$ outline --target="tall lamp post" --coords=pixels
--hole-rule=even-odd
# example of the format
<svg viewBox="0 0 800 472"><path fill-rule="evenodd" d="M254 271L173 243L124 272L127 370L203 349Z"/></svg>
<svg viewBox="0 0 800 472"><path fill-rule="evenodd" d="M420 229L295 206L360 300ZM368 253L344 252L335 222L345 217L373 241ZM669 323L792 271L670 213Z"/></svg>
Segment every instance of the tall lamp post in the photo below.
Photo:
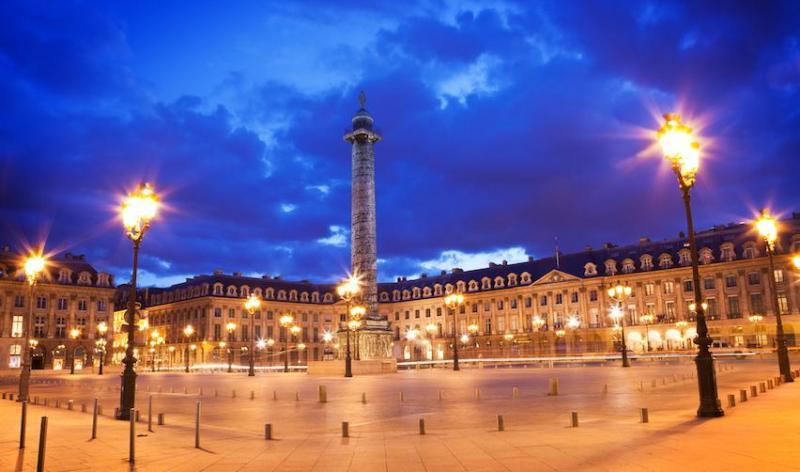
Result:
<svg viewBox="0 0 800 472"><path fill-rule="evenodd" d="M191 336L194 334L194 327L190 324L186 325L183 331L184 336L186 345L184 350L185 360L185 373L190 373L190 361L189 357L190 351L189 344Z"/></svg>
<svg viewBox="0 0 800 472"><path fill-rule="evenodd" d="M751 323L753 323L755 340L755 344L758 349L761 345L758 332L759 332L759 324L763 319L762 315L755 314L748 317L748 318Z"/></svg>
<svg viewBox="0 0 800 472"><path fill-rule="evenodd" d="M24 270L27 282L29 286L29 295L27 315L25 319L24 334L23 357L22 368L20 373L19 392L19 402L28 401L32 359L31 354L32 341L31 336L33 308L34 289L39 277L45 269L46 261L41 255L31 255L24 261Z"/></svg>
<svg viewBox="0 0 800 472"><path fill-rule="evenodd" d="M254 327L254 318L255 312L261 307L261 301L259 297L253 294L251 294L247 299L244 305L249 315L250 327L249 339L250 341L248 376L255 376L255 349L254 342L255 344Z"/></svg>
<svg viewBox="0 0 800 472"><path fill-rule="evenodd" d="M133 244L133 261L128 304L125 316L125 320L127 324L127 344L125 356L123 360L124 368L121 380L120 403L117 419L124 420L129 420L131 410L135 405L136 374L134 368L136 361L134 354L136 325L138 256L141 242L158 210L159 201L150 184L143 183L139 185L133 193L128 195L123 202L121 210L123 224L129 237Z"/></svg>
<svg viewBox="0 0 800 472"><path fill-rule="evenodd" d="M292 341L297 344L296 345L296 349L300 350L299 344L303 344L301 343L297 343L297 339L302 330L303 329L299 326L295 324L290 327L289 330L293 338ZM298 363L300 362L300 352L298 350ZM289 352L287 349L287 360Z"/></svg>
<svg viewBox="0 0 800 472"><path fill-rule="evenodd" d="M337 287L337 292L342 301L344 301L346 305L346 311L348 318L350 315L350 305L354 298L360 291L360 285L358 279L355 275L352 275ZM352 363L350 341L350 335L349 320L345 320L346 341L345 372L344 376L348 378L352 376Z"/></svg>
<svg viewBox="0 0 800 472"><path fill-rule="evenodd" d="M776 321L776 339L779 371L785 382L793 382L788 352L786 345L780 307L778 302L777 289L777 282L775 278L775 269L773 256L778 235L778 223L770 214L768 210L764 209L755 224L756 229L765 242L768 257L770 274L769 279L772 303Z"/></svg>
<svg viewBox="0 0 800 472"><path fill-rule="evenodd" d="M632 290L630 286L624 285L617 283L616 285L608 289L608 296L617 303L611 308L609 315L615 322L619 324L621 328L622 348L622 367L630 367L630 363L627 351L627 344L625 336L625 320L623 304L626 299L631 296Z"/></svg>
<svg viewBox="0 0 800 472"><path fill-rule="evenodd" d="M228 347L228 368L227 372L232 374L233 350L234 332L236 328L236 324L233 322L228 322L226 325L226 330L228 334L228 341L230 344Z"/></svg>
<svg viewBox="0 0 800 472"><path fill-rule="evenodd" d="M691 189L695 184L700 162L699 144L693 135L692 129L681 122L680 116L676 114L666 114L664 124L658 132L658 138L665 158L669 161L678 181L683 200L686 216L695 303L699 303L702 299L700 284L698 253L691 207ZM697 335L693 342L699 346L695 360L697 373L700 403L696 414L701 417L718 417L724 415L718 395L714 360L709 349L713 341L708 332L705 311L700 303L696 315L696 325Z"/></svg>
<svg viewBox="0 0 800 472"><path fill-rule="evenodd" d="M289 373L289 362L288 358L289 354L289 343L290 329L294 322L294 316L288 313L281 316L279 320L280 326L284 328L284 373Z"/></svg>
<svg viewBox="0 0 800 472"><path fill-rule="evenodd" d="M81 332L78 328L71 328L69 335L72 340L72 344L69 349L71 355L70 370L70 374L73 375L75 374L75 352L78 346L77 338L80 336Z"/></svg>
<svg viewBox="0 0 800 472"><path fill-rule="evenodd" d="M106 338L106 334L108 330L108 325L104 322L100 322L97 327L98 334L100 335L100 338L95 341L96 346L100 353L99 368L98 375L103 375L104 359L105 361L107 341Z"/></svg>
<svg viewBox="0 0 800 472"><path fill-rule="evenodd" d="M457 316L457 312L460 306L464 304L464 296L460 293L453 293L444 297L444 305L448 311L452 311L453 319L453 371L460 371L459 361L458 346L457 334L458 330Z"/></svg>

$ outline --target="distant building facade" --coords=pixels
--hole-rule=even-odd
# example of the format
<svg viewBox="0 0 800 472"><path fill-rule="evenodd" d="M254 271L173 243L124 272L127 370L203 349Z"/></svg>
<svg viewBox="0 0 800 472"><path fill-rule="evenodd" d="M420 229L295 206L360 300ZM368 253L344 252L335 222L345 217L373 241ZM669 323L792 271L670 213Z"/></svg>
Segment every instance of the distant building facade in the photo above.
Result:
<svg viewBox="0 0 800 472"><path fill-rule="evenodd" d="M489 357L614 352L619 350L621 333L607 314L612 303L606 290L618 282L632 287L633 295L622 304L628 349L657 351L693 348L694 320L690 254L684 237L655 242L643 238L638 244L619 247L607 243L603 248L512 264L493 264L483 269L467 271L456 269L435 275L378 284L378 311L390 321L394 335L393 352L397 360L449 359L455 332L464 356ZM274 346L256 354L259 364L279 364L287 331L278 324L282 314L291 313L302 332L296 337L289 335L291 364L324 358L326 352L342 356L340 346L323 341L324 332L337 332L346 310L336 297L334 286L307 282L290 282L272 277L255 278L219 273L200 275L168 288L150 289L143 304L150 328L160 331L165 340L154 357L161 363L179 363L187 351L191 362L225 362L230 348L236 363L246 363L251 338L275 341ZM765 246L745 224L731 224L697 233L702 288L711 333L721 347L769 347L774 335L774 315ZM789 346L797 345L795 336L800 326L800 277L790 263L790 254L800 252L800 214L784 220L776 260L778 306L783 315ZM443 307L443 297L455 291L463 293L466 301L454 319ZM242 304L251 293L264 299L262 309L250 320ZM188 339L182 334L186 324L193 324L194 334ZM571 317L579 321L578 328L570 328L567 322ZM236 327L230 332L225 327L230 323ZM412 329L417 336L405 336ZM753 314L764 318L751 320Z"/></svg>
<svg viewBox="0 0 800 472"><path fill-rule="evenodd" d="M34 345L32 351L32 369L67 369L74 356L76 369L80 369L98 360L103 351L95 343L101 337L97 330L99 323L107 323L109 329L103 338L110 338L115 291L111 274L99 272L80 255L67 254L49 260L45 273L35 286L33 294L32 340ZM2 369L20 367L24 333L24 323L28 313L31 293L23 269L23 256L5 247L0 252L0 365ZM78 330L78 337L73 339L69 333L74 329Z"/></svg>

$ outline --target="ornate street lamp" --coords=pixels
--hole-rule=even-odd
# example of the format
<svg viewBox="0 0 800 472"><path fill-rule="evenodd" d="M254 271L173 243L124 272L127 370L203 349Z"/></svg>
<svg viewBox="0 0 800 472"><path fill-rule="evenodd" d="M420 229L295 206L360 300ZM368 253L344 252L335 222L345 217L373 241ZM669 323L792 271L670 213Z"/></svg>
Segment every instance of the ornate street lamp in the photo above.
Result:
<svg viewBox="0 0 800 472"><path fill-rule="evenodd" d="M622 348L622 367L630 367L630 363L627 351L627 344L625 336L625 321L623 304L626 299L631 296L632 292L631 287L617 283L616 285L608 289L608 296L617 303L611 307L609 315L615 323L618 323L621 328Z"/></svg>
<svg viewBox="0 0 800 472"><path fill-rule="evenodd" d="M301 333L302 329L301 327L295 324L289 328L289 332L290 332L293 338L292 341L296 343L299 335ZM300 343L295 345L295 349L300 349L298 345L303 343ZM300 361L300 354L298 351L298 364ZM287 351L287 360L288 358L288 349Z"/></svg>
<svg viewBox="0 0 800 472"><path fill-rule="evenodd" d="M654 322L655 318L652 314L646 314L639 317L640 321L644 324L646 331L646 351L650 352L652 350L649 339L649 325Z"/></svg>
<svg viewBox="0 0 800 472"><path fill-rule="evenodd" d="M346 312L348 317L350 313L350 305L354 298L360 291L360 285L359 280L356 275L352 275L337 287L337 292L339 296L346 304ZM352 364L350 344L350 330L348 324L349 320L345 320L346 340L345 372L344 377L352 377Z"/></svg>
<svg viewBox="0 0 800 472"><path fill-rule="evenodd" d="M284 373L289 373L289 358L288 360L289 352L289 335L290 337L289 328L293 325L294 321L294 316L287 313L280 317L279 322L280 326L284 328Z"/></svg>
<svg viewBox="0 0 800 472"><path fill-rule="evenodd" d="M229 322L225 325L228 336L228 341L232 344L228 348L228 368L227 372L232 374L233 351L232 347L234 332L236 328L236 324L233 322Z"/></svg>
<svg viewBox="0 0 800 472"><path fill-rule="evenodd" d="M106 355L106 347L107 345L106 334L108 330L108 325L104 322L100 322L97 327L98 334L100 335L100 339L96 339L95 343L97 347L100 352L100 356L99 365L98 375L103 375L104 360Z"/></svg>
<svg viewBox="0 0 800 472"><path fill-rule="evenodd" d="M751 323L753 323L756 342L756 347L761 347L758 331L759 331L759 324L763 319L762 315L755 314L748 317L748 318Z"/></svg>
<svg viewBox="0 0 800 472"><path fill-rule="evenodd" d="M768 210L764 209L755 224L756 229L765 242L769 263L769 270L770 274L769 279L772 302L776 321L776 339L779 371L785 382L793 382L787 347L786 346L784 331L777 293L777 282L775 278L775 270L773 256L778 235L779 230L777 221L771 216Z"/></svg>
<svg viewBox="0 0 800 472"><path fill-rule="evenodd" d="M419 330L415 329L410 329L406 331L405 338L411 350L410 360L415 362L415 353L416 349L414 344L420 334Z"/></svg>
<svg viewBox="0 0 800 472"><path fill-rule="evenodd" d="M665 114L666 121L658 132L658 139L665 158L669 161L678 181L683 200L686 215L694 294L695 301L702 301L702 296L700 285L699 264L696 240L691 208L691 189L695 183L700 161L699 144L693 135L692 129L681 122L680 116L676 114ZM709 349L713 341L708 332L705 312L701 304L697 314L696 328L697 334L693 342L698 345L698 353L695 359L697 373L700 402L697 415L703 417L718 417L724 415L718 395L714 360Z"/></svg>
<svg viewBox="0 0 800 472"><path fill-rule="evenodd" d="M75 352L79 343L77 343L77 338L80 336L81 332L78 328L72 328L69 333L69 336L72 340L73 345L70 347L69 352L71 353L70 374L73 375L75 374Z"/></svg>
<svg viewBox="0 0 800 472"><path fill-rule="evenodd" d="M135 405L136 374L134 368L136 361L134 354L135 340L137 301L137 278L139 249L144 235L157 213L159 205L159 200L150 184L144 183L139 185L135 191L127 196L122 204L121 211L122 221L127 235L133 243L133 263L128 304L125 319L128 331L126 353L123 360L124 368L121 380L122 386L120 396L120 405L117 418L121 420L129 420L130 411Z"/></svg>
<svg viewBox="0 0 800 472"><path fill-rule="evenodd" d="M456 338L458 330L457 313L460 308L464 303L464 296L460 293L452 293L444 297L444 305L448 311L452 312L453 318L453 371L460 371L459 363L458 344Z"/></svg>
<svg viewBox="0 0 800 472"><path fill-rule="evenodd" d="M24 334L25 338L23 346L23 359L19 385L19 401L29 401L29 389L32 363L31 354L32 340L31 336L33 312L33 302L35 286L41 274L44 272L47 262L43 256L35 254L28 256L24 263L24 271L29 288L29 295L27 315L25 319Z"/></svg>
<svg viewBox="0 0 800 472"><path fill-rule="evenodd" d="M254 330L254 318L255 312L259 310L261 305L261 301L259 297L253 294L251 294L247 299L244 305L249 315L250 327L250 340L249 363L248 376L255 376L255 369Z"/></svg>
<svg viewBox="0 0 800 472"><path fill-rule="evenodd" d="M194 327L190 324L185 326L183 332L185 339L186 346L184 351L185 357L185 372L189 374L190 368L189 370L190 365L189 354L189 342L191 337L194 333Z"/></svg>

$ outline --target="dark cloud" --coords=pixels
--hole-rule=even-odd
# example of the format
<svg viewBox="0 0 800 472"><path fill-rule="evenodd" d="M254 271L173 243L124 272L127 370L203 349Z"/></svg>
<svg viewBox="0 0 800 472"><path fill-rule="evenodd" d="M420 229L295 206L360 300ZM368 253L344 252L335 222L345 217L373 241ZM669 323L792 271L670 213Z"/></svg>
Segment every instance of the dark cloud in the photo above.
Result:
<svg viewBox="0 0 800 472"><path fill-rule="evenodd" d="M522 245L533 255L550 254L556 235L563 250L574 250L608 241L630 242L642 235L668 238L683 229L682 214L674 184L658 158L635 158L650 142L638 130L658 127L656 111L684 106L702 116L709 155L696 191L696 214L701 227L747 216L747 207L771 201L781 209L800 208L797 190L800 117L798 6L791 2L725 2L723 6L699 2L560 2L460 10L445 2L401 9L377 2L364 11L324 2L301 8L225 10L225 26L240 15L326 24L334 17L360 24L361 14L387 21L361 44L349 37L334 45L329 30L319 40L323 69L330 69L332 86L311 91L272 72L283 66L292 68L320 51L297 50L294 55L264 58L263 76L256 76L251 63L211 63L222 79L206 92L159 97L159 79L194 90L206 79L146 65L128 37L145 34L135 29L148 8L125 11L73 3L50 5L9 2L0 7L0 100L9 119L0 121L0 226L6 234L29 238L48 227L51 244L89 253L97 264L124 275L131 251L114 219L115 197L141 179L154 180L163 191L168 208L147 237L143 268L160 276L208 272L214 268L327 280L347 268L348 249L317 242L332 235L331 225L349 225L349 146L341 138L356 107L357 89L367 89L368 105L385 140L377 144L379 249L384 276L418 271L418 260L435 259L446 249L476 252ZM314 44L314 38L293 38L291 22L272 45ZM203 51L170 49L169 55L203 62ZM206 6L201 13L214 16L213 6ZM155 41L163 31L146 31ZM186 31L200 39L204 31Z"/></svg>

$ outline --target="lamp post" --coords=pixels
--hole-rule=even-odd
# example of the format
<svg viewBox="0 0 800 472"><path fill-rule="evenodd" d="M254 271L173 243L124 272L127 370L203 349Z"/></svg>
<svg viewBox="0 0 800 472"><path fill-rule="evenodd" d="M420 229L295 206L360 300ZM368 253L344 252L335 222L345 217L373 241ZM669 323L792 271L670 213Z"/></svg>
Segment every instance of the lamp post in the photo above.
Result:
<svg viewBox="0 0 800 472"><path fill-rule="evenodd" d="M232 373L233 352L232 345L234 338L234 332L236 328L236 324L233 322L228 322L226 325L226 330L228 334L228 342L232 344L228 348L228 368L227 372Z"/></svg>
<svg viewBox="0 0 800 472"><path fill-rule="evenodd" d="M127 196L122 204L121 213L124 227L133 244L133 257L132 272L127 310L125 314L125 320L127 324L127 344L125 356L123 360L124 368L121 380L120 405L117 419L124 420L129 420L130 411L135 405L136 374L134 368L136 361L134 356L137 302L137 278L139 249L143 238L158 210L159 201L150 184L143 183L139 185L135 191Z"/></svg>
<svg viewBox="0 0 800 472"><path fill-rule="evenodd" d="M692 129L681 122L680 115L668 114L664 116L666 121L657 134L665 158L669 161L678 181L683 200L686 215L695 302L702 301L699 271L699 261L691 205L691 189L695 184L700 162L699 144L693 135ZM724 415L718 395L714 360L709 349L713 341L708 332L705 311L700 304L696 318L697 335L693 342L699 346L695 360L697 373L700 403L696 414L701 417L718 417Z"/></svg>
<svg viewBox="0 0 800 472"><path fill-rule="evenodd" d="M97 327L98 334L100 335L100 339L96 340L95 344L100 351L100 355L98 375L103 375L104 360L106 355L106 347L107 345L106 334L108 330L108 325L104 322L100 322Z"/></svg>
<svg viewBox="0 0 800 472"><path fill-rule="evenodd" d="M186 345L184 350L185 360L185 373L190 373L189 347L189 343L190 339L194 332L194 327L190 324L186 325L183 331L184 336Z"/></svg>
<svg viewBox="0 0 800 472"><path fill-rule="evenodd" d="M457 336L458 329L457 316L457 311L460 306L464 304L464 296L460 293L453 293L444 297L444 304L447 310L452 312L453 318L453 371L460 371Z"/></svg>
<svg viewBox="0 0 800 472"><path fill-rule="evenodd" d="M151 352L151 372L156 372L156 361L155 357L156 353L156 345L163 339L157 329L153 329L150 334L150 345L152 349Z"/></svg>
<svg viewBox="0 0 800 472"><path fill-rule="evenodd" d="M477 336L479 329L478 324L473 322L467 326L467 330L469 334L471 339L474 341L472 346L474 350L474 354L477 359L478 355L478 341Z"/></svg>
<svg viewBox="0 0 800 472"><path fill-rule="evenodd" d="M354 275L353 274L337 287L337 292L342 301L344 301L346 305L346 311L348 318L350 315L350 305L354 298L360 291L360 286L358 278ZM352 363L350 343L350 335L349 320L345 320L346 341L345 372L344 376L348 378L352 376Z"/></svg>
<svg viewBox="0 0 800 472"><path fill-rule="evenodd" d="M646 331L646 337L645 335L646 343L646 351L650 352L652 349L649 340L649 325L652 324L655 318L652 314L646 314L639 317L640 321L644 324Z"/></svg>
<svg viewBox="0 0 800 472"><path fill-rule="evenodd" d="M78 328L72 328L70 331L69 336L72 340L72 344L70 347L69 351L71 355L70 370L70 374L73 375L75 374L75 352L77 348L77 338L80 336L81 332Z"/></svg>
<svg viewBox="0 0 800 472"><path fill-rule="evenodd" d="M763 209L759 218L755 223L756 230L764 240L768 256L770 274L769 279L772 302L776 321L776 339L779 371L785 382L793 382L788 352L785 341L785 337L780 307L778 302L777 289L777 282L775 278L774 253L779 230L777 221L770 214L768 210Z"/></svg>
<svg viewBox="0 0 800 472"><path fill-rule="evenodd" d="M275 341L273 338L269 338L266 340L267 350L268 348L267 355L269 362L269 366L271 367L273 362L272 359L273 351L273 347L275 343Z"/></svg>
<svg viewBox="0 0 800 472"><path fill-rule="evenodd" d="M436 336L438 329L436 324L432 322L428 322L425 327L425 331L427 332L430 339L431 351L431 359L429 360L434 360L434 347L435 347L433 342Z"/></svg>
<svg viewBox="0 0 800 472"><path fill-rule="evenodd" d="M258 352L263 352L266 348L266 340L262 339L259 339L256 343L256 347L258 350ZM262 361L262 368L264 363Z"/></svg>
<svg viewBox="0 0 800 472"><path fill-rule="evenodd" d="M537 341L539 354L541 355L542 348L541 337L541 329L545 323L544 319L538 315L534 315L531 320L532 327L536 332Z"/></svg>
<svg viewBox="0 0 800 472"><path fill-rule="evenodd" d="M289 338L290 334L289 329L293 325L294 321L294 316L288 313L281 316L279 320L280 326L284 328L284 373L289 373L289 362L288 358L289 354L288 352L289 346Z"/></svg>
<svg viewBox="0 0 800 472"><path fill-rule="evenodd" d="M415 353L416 349L414 343L418 337L420 333L417 329L410 329L405 333L405 338L411 348L410 360L415 362Z"/></svg>
<svg viewBox="0 0 800 472"><path fill-rule="evenodd" d="M20 371L19 394L19 402L28 401L32 359L31 346L32 341L31 336L33 308L34 289L39 277L45 269L46 263L45 258L40 255L31 255L24 261L24 270L29 289L29 295L27 315L25 319L22 370Z"/></svg>
<svg viewBox="0 0 800 472"><path fill-rule="evenodd" d="M688 327L688 322L684 320L680 320L675 323L675 325L679 328L681 343L681 348L684 349L686 348L685 343L685 339L684 335L687 325Z"/></svg>
<svg viewBox="0 0 800 472"><path fill-rule="evenodd" d="M302 329L301 327L295 324L290 327L289 330L293 338L292 341L296 344L295 348L299 350L299 344L297 344L297 339ZM299 352L298 355L298 362L299 364L300 357ZM287 349L287 360L289 351Z"/></svg>
<svg viewBox="0 0 800 472"><path fill-rule="evenodd" d="M626 299L631 296L632 292L631 287L617 283L616 285L608 289L608 296L617 303L612 307L609 315L615 322L619 324L621 328L622 348L622 367L630 367L630 363L627 352L627 344L625 336L625 321L623 304Z"/></svg>
<svg viewBox="0 0 800 472"><path fill-rule="evenodd" d="M251 294L247 299L244 305L249 315L250 327L250 331L249 335L250 341L248 376L255 376L255 361L254 357L255 353L254 346L255 339L254 332L254 318L255 312L261 307L261 301L258 296Z"/></svg>

